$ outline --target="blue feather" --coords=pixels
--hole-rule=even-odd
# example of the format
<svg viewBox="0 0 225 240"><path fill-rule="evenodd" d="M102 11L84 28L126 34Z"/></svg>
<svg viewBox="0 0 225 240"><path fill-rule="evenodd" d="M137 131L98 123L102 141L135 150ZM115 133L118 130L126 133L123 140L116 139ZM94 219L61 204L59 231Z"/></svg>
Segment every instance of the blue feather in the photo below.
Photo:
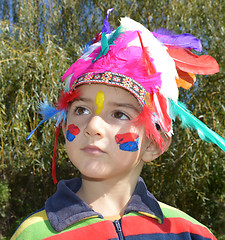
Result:
<svg viewBox="0 0 225 240"><path fill-rule="evenodd" d="M67 115L67 111L64 109L62 110L61 111L58 115L57 122L56 123L56 127L58 127L61 122L65 123Z"/></svg>
<svg viewBox="0 0 225 240"><path fill-rule="evenodd" d="M41 103L39 107L39 112L42 116L44 120L46 118L48 119L54 117L56 113L58 113L60 110L55 109L53 106L48 103L48 101L44 101L46 102Z"/></svg>
<svg viewBox="0 0 225 240"><path fill-rule="evenodd" d="M38 127L46 121L48 119L43 119L37 126L34 130L31 131L31 132L26 139L27 140L29 140Z"/></svg>
<svg viewBox="0 0 225 240"><path fill-rule="evenodd" d="M83 54L87 52L92 44L93 40L90 41L85 45Z"/></svg>
<svg viewBox="0 0 225 240"><path fill-rule="evenodd" d="M30 138L39 126L49 119L52 118L54 119L56 115L60 110L55 109L55 108L48 103L48 101L44 101L46 102L41 103L39 107L39 113L42 115L43 119L37 126L34 130L31 131L31 132L26 139L27 140L31 139Z"/></svg>
<svg viewBox="0 0 225 240"><path fill-rule="evenodd" d="M202 122L191 114L189 110L187 109L183 103L176 101L178 102L174 102L171 98L170 101L172 109L170 116L173 120L177 117L182 120L182 125L192 129L196 129L200 138L205 141L210 142L211 142L218 145L224 152L225 150L225 139L224 139L216 133L210 129Z"/></svg>

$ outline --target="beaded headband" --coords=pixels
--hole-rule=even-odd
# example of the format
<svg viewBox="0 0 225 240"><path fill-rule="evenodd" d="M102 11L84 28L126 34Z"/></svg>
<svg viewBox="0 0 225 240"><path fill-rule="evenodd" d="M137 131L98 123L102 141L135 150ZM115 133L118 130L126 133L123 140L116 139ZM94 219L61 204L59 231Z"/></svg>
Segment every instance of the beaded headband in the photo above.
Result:
<svg viewBox="0 0 225 240"><path fill-rule="evenodd" d="M98 83L105 84L111 86L115 86L123 88L127 90L133 94L142 104L142 105L145 104L145 96L147 92L144 87L133 79L124 75L118 73L108 72L105 72L101 73L87 73L81 76L73 82L73 87L76 87L82 84L93 83Z"/></svg>
<svg viewBox="0 0 225 240"><path fill-rule="evenodd" d="M112 86L120 87L127 90L135 96L141 104L143 109L137 119L137 123L144 125L147 137L151 139L162 148L164 143L159 130L163 131L165 135L171 136L172 132L172 121L177 117L181 119L184 126L195 129L203 140L217 144L225 152L225 140L210 129L188 111L184 104L178 101L178 88L181 87L187 89L191 87L196 80L195 74L202 74L204 75L213 74L219 71L219 67L215 59L207 55L198 56L189 51L193 49L201 53L202 47L200 40L187 33L179 35L169 31L162 29L152 32L139 23L127 17L121 19L121 25L114 32L109 25L108 17L112 9L109 9L101 32L97 34L95 38L86 45L82 55L66 72L63 76L62 80L66 80L66 87L54 108L47 101L40 106L40 112L44 119L39 123L37 127L48 119L53 118L56 120L56 133L53 157L53 170L52 172L54 183L57 183L55 170L56 162L56 153L57 141L61 124L66 121L67 112L69 104L75 99L79 98L80 95L76 87L82 84L92 83L105 84ZM28 137L28 140L36 129L36 127Z"/></svg>

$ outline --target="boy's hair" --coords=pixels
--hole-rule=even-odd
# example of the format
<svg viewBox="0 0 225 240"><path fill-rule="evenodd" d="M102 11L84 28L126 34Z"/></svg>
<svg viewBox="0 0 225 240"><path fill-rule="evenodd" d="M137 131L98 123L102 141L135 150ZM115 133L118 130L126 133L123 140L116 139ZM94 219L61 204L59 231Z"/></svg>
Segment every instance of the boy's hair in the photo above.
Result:
<svg viewBox="0 0 225 240"><path fill-rule="evenodd" d="M61 124L65 122L69 104L75 99L79 98L80 94L76 87L82 84L99 83L123 88L133 94L138 100L142 107L142 111L134 123L139 124L143 124L145 127L146 135L162 148L163 146L163 140L158 130L160 129L165 135L171 136L173 132L172 125L172 120L178 117L183 121L183 125L191 128L195 128L202 139L216 144L225 151L225 140L212 131L205 125L191 114L182 103L178 101L178 87L188 89L193 85L196 79L195 74L213 74L219 71L219 67L215 59L207 55L197 56L189 50L202 51L202 46L200 40L187 33L178 35L170 31L162 29L152 32L139 23L126 17L121 19L121 24L114 32L109 25L108 20L109 13L114 9L109 9L103 25L102 31L85 46L84 52L80 58L67 70L62 79L66 81L66 86L59 99L55 107L51 106L48 102L44 102L40 107L40 112L44 118L37 127L50 118L56 119L56 131L55 144L53 158L53 179L56 184L55 165L57 140ZM28 140L36 129L36 127L28 137Z"/></svg>

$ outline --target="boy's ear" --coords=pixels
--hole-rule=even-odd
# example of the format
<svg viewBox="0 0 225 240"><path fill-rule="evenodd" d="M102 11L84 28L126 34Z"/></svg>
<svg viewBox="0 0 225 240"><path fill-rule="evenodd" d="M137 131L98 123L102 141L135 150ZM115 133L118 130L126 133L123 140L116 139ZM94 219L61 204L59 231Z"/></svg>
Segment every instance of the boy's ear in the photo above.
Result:
<svg viewBox="0 0 225 240"><path fill-rule="evenodd" d="M66 140L66 136L67 126L67 122L66 121L62 123L62 129L65 140Z"/></svg>
<svg viewBox="0 0 225 240"><path fill-rule="evenodd" d="M143 156L142 159L143 162L149 162L157 158L162 154L167 151L171 143L171 140L172 138L163 134L161 134L164 142L163 147L163 152L162 150L159 145L158 145L151 141L149 144L149 146L147 147Z"/></svg>

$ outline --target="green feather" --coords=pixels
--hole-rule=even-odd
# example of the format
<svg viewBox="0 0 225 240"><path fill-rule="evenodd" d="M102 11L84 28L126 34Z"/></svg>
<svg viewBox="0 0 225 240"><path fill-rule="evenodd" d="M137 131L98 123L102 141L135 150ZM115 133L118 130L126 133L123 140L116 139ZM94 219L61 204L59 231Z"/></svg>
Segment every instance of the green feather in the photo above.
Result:
<svg viewBox="0 0 225 240"><path fill-rule="evenodd" d="M124 34L124 30L122 26L121 26L117 28L115 32L114 32L112 36L111 35L109 39L108 43L109 41L109 47L111 45L115 45L115 43L114 43L116 39L118 39L123 32Z"/></svg>
<svg viewBox="0 0 225 240"><path fill-rule="evenodd" d="M98 55L93 61L94 62L98 60L101 56L106 55L109 49L108 40L105 34L105 32L103 32L101 38L101 49Z"/></svg>
<svg viewBox="0 0 225 240"><path fill-rule="evenodd" d="M100 57L107 54L109 50L109 46L114 45L115 45L115 40L119 37L121 33L123 33L122 27L120 27L122 26L118 27L116 31L112 34L113 35L109 37L109 38L108 40L105 34L105 32L102 32L101 41L101 49L98 55L93 61L93 62L97 61Z"/></svg>
<svg viewBox="0 0 225 240"><path fill-rule="evenodd" d="M210 142L211 142L218 145L224 152L225 150L225 139L224 139L216 133L210 129L202 122L191 114L191 113L186 107L183 103L176 101L176 102L171 99L169 99L171 104L171 108L170 118L174 120L177 116L181 121L182 119L182 125L191 129L196 129L200 138L205 141Z"/></svg>

